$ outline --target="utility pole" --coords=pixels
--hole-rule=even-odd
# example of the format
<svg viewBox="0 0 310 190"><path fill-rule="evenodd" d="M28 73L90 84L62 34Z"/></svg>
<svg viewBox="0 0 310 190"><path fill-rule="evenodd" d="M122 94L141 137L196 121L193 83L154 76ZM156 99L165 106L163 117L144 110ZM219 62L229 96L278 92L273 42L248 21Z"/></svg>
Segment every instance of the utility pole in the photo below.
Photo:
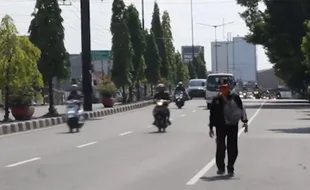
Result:
<svg viewBox="0 0 310 190"><path fill-rule="evenodd" d="M144 0L141 0L142 8L142 12L141 10L142 14L142 25L143 31L145 29L145 25L144 12Z"/></svg>
<svg viewBox="0 0 310 190"><path fill-rule="evenodd" d="M192 64L194 60L194 31L193 16L193 0L190 1L191 11L191 33L192 37L191 35L192 39Z"/></svg>
<svg viewBox="0 0 310 190"><path fill-rule="evenodd" d="M197 23L197 24L205 26L212 27L214 28L215 36L215 58L216 72L218 72L218 54L217 50L218 46L217 39L217 28L220 27L224 26L235 23L233 22L227 22L229 23L225 23L218 25L212 25L201 23Z"/></svg>
<svg viewBox="0 0 310 190"><path fill-rule="evenodd" d="M80 0L81 18L81 31L82 53L82 82L84 97L84 110L87 111L92 111L92 83L91 68L92 70L91 63L91 56L90 25L90 0Z"/></svg>

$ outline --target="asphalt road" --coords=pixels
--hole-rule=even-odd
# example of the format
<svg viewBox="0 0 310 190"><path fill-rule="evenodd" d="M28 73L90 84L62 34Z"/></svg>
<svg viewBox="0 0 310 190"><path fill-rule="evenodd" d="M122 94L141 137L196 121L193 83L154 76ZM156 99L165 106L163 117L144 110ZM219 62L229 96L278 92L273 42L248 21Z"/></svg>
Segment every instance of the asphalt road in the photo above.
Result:
<svg viewBox="0 0 310 190"><path fill-rule="evenodd" d="M160 189L169 190L203 190L207 189L218 190L228 189L249 190L278 190L307 189L310 185L310 144L309 127L310 113L309 104L301 102L294 106L290 103L270 100L266 102L262 100L245 100L250 121L249 134L241 134L239 144L239 157L236 164L236 173L234 178L220 177L216 176L216 169L213 162L215 147L214 139L208 137L208 114L204 100L193 100L188 102L183 109L177 109L171 104L171 109L173 121L172 125L167 129L167 133L155 133L156 127L150 127L152 120L151 113L153 107L147 107L131 112L127 112L90 121L86 124L81 133L69 134L66 126L62 125L51 128L0 137L0 190L53 190L57 189L66 190L156 190Z"/></svg>

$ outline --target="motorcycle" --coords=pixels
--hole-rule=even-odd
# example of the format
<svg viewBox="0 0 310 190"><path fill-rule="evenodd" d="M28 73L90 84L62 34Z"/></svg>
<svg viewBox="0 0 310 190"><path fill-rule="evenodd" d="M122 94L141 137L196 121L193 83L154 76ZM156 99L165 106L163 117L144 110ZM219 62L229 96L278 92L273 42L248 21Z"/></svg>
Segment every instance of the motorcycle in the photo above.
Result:
<svg viewBox="0 0 310 190"><path fill-rule="evenodd" d="M79 132L81 127L83 126L85 121L84 114L84 110L80 108L79 110L79 107L82 107L78 105L81 104L81 101L77 100L68 100L67 103L67 124L69 128L70 133L73 133L73 130L76 129L76 132Z"/></svg>
<svg viewBox="0 0 310 190"><path fill-rule="evenodd" d="M175 94L175 102L176 106L180 109L183 107L185 102L184 103L183 93L181 92L179 92Z"/></svg>
<svg viewBox="0 0 310 190"><path fill-rule="evenodd" d="M256 99L260 99L261 97L260 93L258 92L260 91L254 91L254 98Z"/></svg>
<svg viewBox="0 0 310 190"><path fill-rule="evenodd" d="M159 100L156 102L155 115L155 125L158 129L158 132L165 132L167 127L168 127L168 122L167 111L169 102L165 100Z"/></svg>

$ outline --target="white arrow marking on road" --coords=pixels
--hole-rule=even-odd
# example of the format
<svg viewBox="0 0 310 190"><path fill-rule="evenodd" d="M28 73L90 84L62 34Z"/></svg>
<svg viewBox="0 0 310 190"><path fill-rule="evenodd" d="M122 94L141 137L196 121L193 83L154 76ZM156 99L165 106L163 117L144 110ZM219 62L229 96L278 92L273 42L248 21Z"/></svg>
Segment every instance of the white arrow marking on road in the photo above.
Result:
<svg viewBox="0 0 310 190"><path fill-rule="evenodd" d="M204 175L214 166L216 162L215 163L215 158L214 158L206 165L194 176L185 184L188 185L192 185L196 184L199 179ZM248 123L249 124L251 123L258 114L265 103L267 101L265 100L256 111L254 114L250 119ZM238 139L243 132L244 132L244 128L241 128L238 133Z"/></svg>
<svg viewBox="0 0 310 190"><path fill-rule="evenodd" d="M9 165L5 166L8 167L6 168L13 167L24 164L38 160L42 159L38 157L37 157L35 158L34 158L27 160L19 162Z"/></svg>
<svg viewBox="0 0 310 190"><path fill-rule="evenodd" d="M186 116L186 114L185 114L181 115L179 116L182 117Z"/></svg>
<svg viewBox="0 0 310 190"><path fill-rule="evenodd" d="M96 142L92 142L88 143L77 146L77 148L80 148L92 145L98 143Z"/></svg>
<svg viewBox="0 0 310 190"><path fill-rule="evenodd" d="M194 112L196 112L196 110L191 111Z"/></svg>
<svg viewBox="0 0 310 190"><path fill-rule="evenodd" d="M119 134L119 136L122 136L127 135L133 133L132 131L130 131L123 133Z"/></svg>

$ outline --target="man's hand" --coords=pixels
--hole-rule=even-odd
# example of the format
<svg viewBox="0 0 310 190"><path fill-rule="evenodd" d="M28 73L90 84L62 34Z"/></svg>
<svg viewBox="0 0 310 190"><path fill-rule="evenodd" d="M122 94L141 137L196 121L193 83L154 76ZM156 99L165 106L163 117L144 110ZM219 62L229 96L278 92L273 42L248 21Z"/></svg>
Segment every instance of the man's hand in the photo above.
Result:
<svg viewBox="0 0 310 190"><path fill-rule="evenodd" d="M248 124L246 123L243 124L244 132L247 133L248 131Z"/></svg>
<svg viewBox="0 0 310 190"><path fill-rule="evenodd" d="M214 133L213 129L210 129L209 134L210 138L213 138L214 137Z"/></svg>

